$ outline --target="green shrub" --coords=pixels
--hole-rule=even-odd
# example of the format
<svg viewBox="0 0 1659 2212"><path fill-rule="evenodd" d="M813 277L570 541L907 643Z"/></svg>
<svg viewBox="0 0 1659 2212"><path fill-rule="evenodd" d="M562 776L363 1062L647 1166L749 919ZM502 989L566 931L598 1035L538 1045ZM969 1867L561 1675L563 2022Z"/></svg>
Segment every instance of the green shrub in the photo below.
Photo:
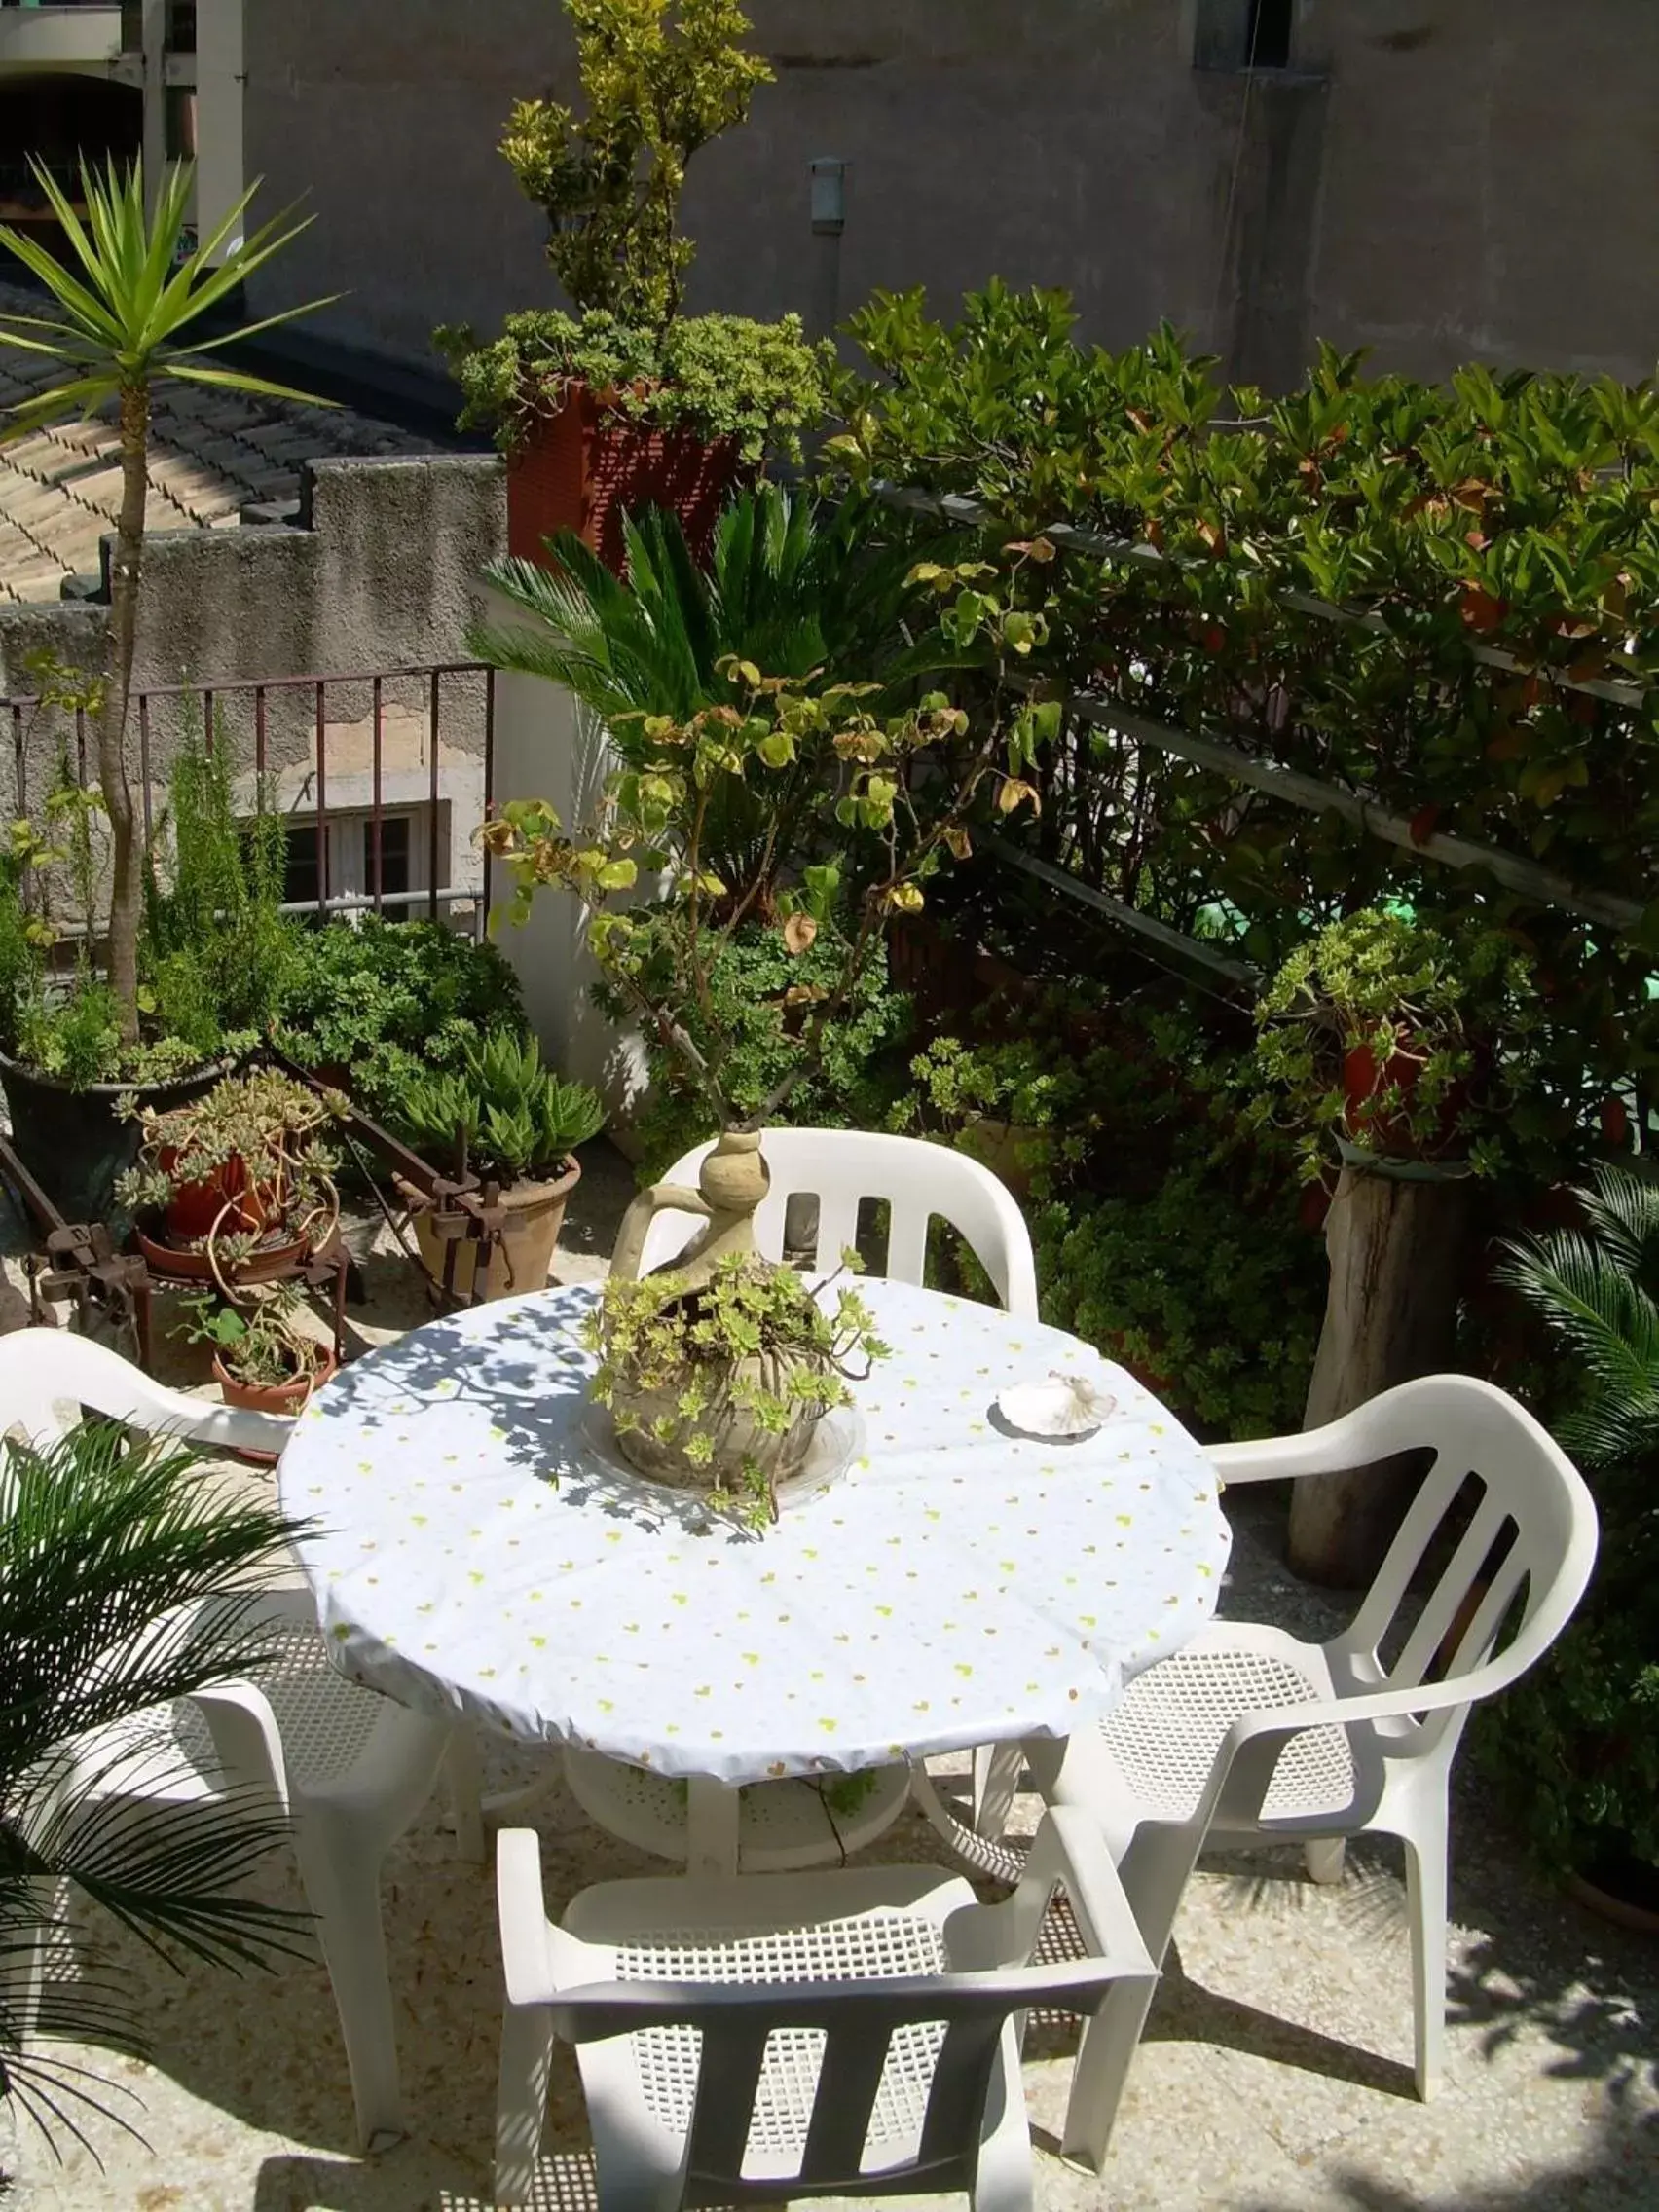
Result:
<svg viewBox="0 0 1659 2212"><path fill-rule="evenodd" d="M202 1060L221 1055L230 1038L263 1036L275 1016L299 934L282 912L287 830L282 816L262 800L250 826L239 823L223 748L210 755L193 746L178 756L169 778L167 818L147 861L140 973L157 1028L190 1046ZM158 847L167 852L166 873L157 867Z"/></svg>
<svg viewBox="0 0 1659 2212"><path fill-rule="evenodd" d="M387 1115L419 1072L457 1066L467 1047L489 1030L524 1031L522 1000L516 977L495 946L475 943L440 924L423 921L396 923L367 916L356 928L338 922L302 933L285 983L276 1042L299 1065L349 1082L354 1097L372 1117Z"/></svg>
<svg viewBox="0 0 1659 2212"><path fill-rule="evenodd" d="M791 1037L802 1002L790 1000L791 991L831 989L840 976L846 948L827 933L803 954L791 954L777 929L756 924L742 927L715 960L710 979L713 1025L693 1008L683 1010L684 1025L700 1050L728 1033L731 1041L720 1078L735 1108L754 1112L795 1062ZM905 1083L901 1049L909 1027L909 1000L889 981L885 952L878 944L857 981L843 1014L828 1027L821 1062L794 1087L776 1118L791 1126L881 1127ZM715 1133L708 1114L673 1053L645 1037L652 1088L633 1132L643 1150L642 1178L650 1182L686 1151ZM595 996L614 1019L627 1017L621 1003L602 985Z"/></svg>
<svg viewBox="0 0 1659 2212"><path fill-rule="evenodd" d="M657 329L596 309L576 316L554 309L509 313L498 338L482 342L469 326L443 326L433 336L464 393L458 427L489 429L504 451L519 443L535 420L559 412L574 385L605 395L606 407L629 422L687 429L707 440L735 439L742 460L753 466L773 454L799 461L802 432L817 426L827 410L827 376L831 349L806 340L797 314L768 324L723 313L687 318Z"/></svg>

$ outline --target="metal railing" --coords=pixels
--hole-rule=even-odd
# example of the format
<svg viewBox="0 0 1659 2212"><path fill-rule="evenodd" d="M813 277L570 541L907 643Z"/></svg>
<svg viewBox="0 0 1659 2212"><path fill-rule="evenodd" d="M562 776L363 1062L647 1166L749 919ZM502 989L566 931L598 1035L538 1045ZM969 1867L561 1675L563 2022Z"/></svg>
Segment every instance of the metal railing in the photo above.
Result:
<svg viewBox="0 0 1659 2212"><path fill-rule="evenodd" d="M474 934L482 934L491 895L490 856L482 853L476 884L445 883L444 808L449 807L449 850L476 825L456 819L457 791L444 772L445 754L482 768L476 819L486 817L494 798L496 670L469 660L349 672L227 679L209 682L145 686L131 694L127 744L147 845L156 835L158 800L172 760L190 744L223 756L228 749L251 777L260 804L282 776L297 781L305 803L280 807L291 827L315 831L315 895L284 902L283 911L317 916L424 910L431 920L455 904L474 904ZM57 708L36 696L0 697L0 732L10 726L16 811L24 817L65 767L83 789L94 782L92 730L87 706ZM421 889L387 887L387 824L424 812L425 883ZM337 889L331 881L331 830L347 819L365 825L363 889ZM350 773L366 788L360 804L330 797L339 788L340 747L346 733L367 731L367 762ZM396 713L405 738L418 721L424 756L414 775L387 757L388 715ZM348 719L338 712L343 700L364 710ZM418 698L418 715L397 700Z"/></svg>

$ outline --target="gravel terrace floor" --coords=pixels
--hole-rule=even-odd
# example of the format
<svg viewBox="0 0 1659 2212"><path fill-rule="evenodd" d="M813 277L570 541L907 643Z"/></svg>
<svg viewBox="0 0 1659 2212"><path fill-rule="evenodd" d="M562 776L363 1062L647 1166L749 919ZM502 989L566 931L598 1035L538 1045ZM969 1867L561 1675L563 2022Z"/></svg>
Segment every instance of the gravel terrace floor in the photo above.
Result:
<svg viewBox="0 0 1659 2212"><path fill-rule="evenodd" d="M1055 2156L1068 2074L1067 2046L1034 2033L1025 2071L1036 2142L1039 2212L1112 2205L1124 2212L1545 2212L1659 2207L1659 1944L1595 1920L1524 1869L1465 1770L1456 1805L1448 2081L1433 2106L1418 2105L1411 2086L1409 1972L1399 1863L1386 1846L1352 1853L1341 1887L1315 1888L1289 1855L1207 1862L1191 1888L1103 2178L1075 2173ZM435 1801L387 1862L385 1904L413 2136L373 2159L356 2156L345 2063L323 1969L301 1962L254 1978L164 1968L108 1926L84 1927L81 1949L123 1959L146 1987L154 2058L143 2066L93 2048L74 2052L123 2102L139 2135L95 2126L96 2157L23 2129L0 2140L0 2204L18 2212L477 2212L487 2207L500 1984L490 1875L458 1860ZM1277 1507L1254 1498L1235 1511L1235 1552L1221 1610L1318 1633L1331 1612L1279 1566ZM550 1908L595 1878L658 1868L591 1826L557 1788L538 1805ZM537 2212L584 2212L595 2201L579 2089L567 2054L558 2065ZM629 1176L614 1153L596 1147L557 1266L564 1279L601 1272ZM424 1309L383 1226L358 1228L371 1302L352 1316L360 1341L378 1341L421 1320ZM911 1814L881 1844L882 1858L935 1859L934 1833ZM264 1895L301 1904L291 1865L274 1860L261 1879ZM507 1748L489 1755L493 1787L525 1774Z"/></svg>

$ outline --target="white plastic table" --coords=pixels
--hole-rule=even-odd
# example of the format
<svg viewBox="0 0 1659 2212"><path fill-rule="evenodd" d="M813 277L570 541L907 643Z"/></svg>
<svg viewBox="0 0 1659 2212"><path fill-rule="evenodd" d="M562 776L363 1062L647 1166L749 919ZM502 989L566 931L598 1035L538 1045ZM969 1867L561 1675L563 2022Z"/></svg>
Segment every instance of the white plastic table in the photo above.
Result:
<svg viewBox="0 0 1659 2212"><path fill-rule="evenodd" d="M994 1742L1066 1736L1100 1717L1129 1676L1189 1639L1213 1613L1230 1544L1212 1468L1174 1419L1132 1378L1071 1336L972 1302L873 1279L859 1286L893 1352L857 1390L852 1457L844 1472L757 1534L714 1516L699 1498L633 1483L595 1453L585 1385L594 1364L573 1332L596 1293L588 1286L534 1293L431 1323L350 1365L305 1409L279 1465L282 1509L316 1525L298 1547L342 1671L420 1710L464 1717L525 1742L571 1743L687 1781L693 1866L733 1862L738 1786L778 1777L850 1771ZM1086 1373L1117 1407L1087 1440L1042 1443L1010 1432L993 1406L1003 1387L1055 1371Z"/></svg>

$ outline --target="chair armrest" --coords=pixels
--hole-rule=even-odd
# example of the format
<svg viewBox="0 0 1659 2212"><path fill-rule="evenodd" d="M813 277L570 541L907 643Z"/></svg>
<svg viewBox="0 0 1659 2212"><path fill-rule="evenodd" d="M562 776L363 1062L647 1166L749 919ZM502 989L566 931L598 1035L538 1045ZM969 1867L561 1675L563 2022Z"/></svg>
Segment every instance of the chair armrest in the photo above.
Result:
<svg viewBox="0 0 1659 2212"><path fill-rule="evenodd" d="M560 1993L549 1947L538 1835L531 1829L502 1829L497 1837L497 1874L498 1913L508 2006L517 2007L547 2005Z"/></svg>
<svg viewBox="0 0 1659 2212"><path fill-rule="evenodd" d="M265 1694L251 1681L223 1682L190 1693L190 1700L200 1711L211 1736L216 1758L229 1788L258 1790L272 1795L285 1816L291 1811L283 1750L275 1714Z"/></svg>
<svg viewBox="0 0 1659 2212"><path fill-rule="evenodd" d="M178 1437L206 1446L280 1454L293 1428L291 1420L218 1406L160 1384L104 1345L55 1329L33 1329L6 1340L8 1358L17 1361L29 1402L70 1401L151 1433Z"/></svg>
<svg viewBox="0 0 1659 2212"><path fill-rule="evenodd" d="M953 1916L952 1965L959 1972L1022 1965L1033 1957L1047 1909L1056 1887L1064 1887L1080 1933L1091 1955L1109 1961L1116 1972L1128 1975L1157 1973L1097 1821L1082 1804L1051 1805L1040 1825L1014 1894L998 1905L962 1907L960 1927Z"/></svg>

